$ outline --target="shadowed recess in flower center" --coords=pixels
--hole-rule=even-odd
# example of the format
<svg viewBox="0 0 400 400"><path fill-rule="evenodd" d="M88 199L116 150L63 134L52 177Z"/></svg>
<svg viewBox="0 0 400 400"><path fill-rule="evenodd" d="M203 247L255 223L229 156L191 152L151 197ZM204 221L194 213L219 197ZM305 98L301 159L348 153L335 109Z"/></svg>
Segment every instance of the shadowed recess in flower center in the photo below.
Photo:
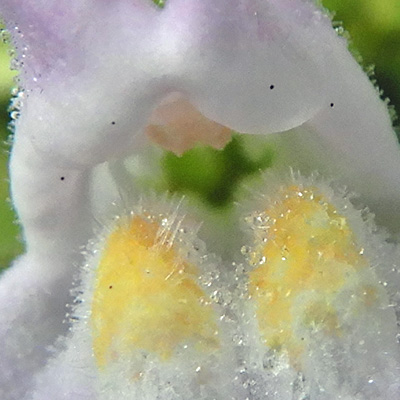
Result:
<svg viewBox="0 0 400 400"><path fill-rule="evenodd" d="M185 96L178 92L174 92L164 98L153 111L147 122L145 133L150 140L168 151L164 153L160 161L162 166L162 185L166 185L165 190L199 196L205 203L214 207L222 208L230 204L235 197L235 191L238 187L238 183L247 177L254 175L271 166L276 154L277 147L262 138L236 134L232 129L209 119L200 112Z"/></svg>

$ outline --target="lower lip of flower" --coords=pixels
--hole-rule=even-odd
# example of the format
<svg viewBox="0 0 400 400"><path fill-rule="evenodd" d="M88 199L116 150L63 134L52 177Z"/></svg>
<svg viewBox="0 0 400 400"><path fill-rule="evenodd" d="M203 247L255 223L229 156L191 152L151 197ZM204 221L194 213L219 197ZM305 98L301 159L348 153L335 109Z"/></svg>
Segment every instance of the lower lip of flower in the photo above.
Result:
<svg viewBox="0 0 400 400"><path fill-rule="evenodd" d="M109 363L141 351L153 353L162 361L168 361L178 346L189 343L200 352L208 352L218 348L219 342L216 318L209 298L197 282L199 273L198 266L192 264L185 259L185 255L178 249L179 243L174 243L174 234L165 226L167 219L162 220L163 225L152 215L137 215L119 224L111 234L108 239L96 272L96 279L92 310L93 344L95 357L99 367L103 368Z"/></svg>
<svg viewBox="0 0 400 400"><path fill-rule="evenodd" d="M354 317L380 302L382 291L361 246L357 242L349 222L317 187L293 185L281 189L275 202L270 203L263 211L256 211L249 220L258 222L253 227L255 243L249 254L250 269L247 284L249 301L254 307L261 341L269 348L288 354L291 366L302 369L301 360L312 339L307 333L315 329L330 337L346 337L345 318ZM123 356L142 351L156 355L160 361L168 361L179 346L189 345L200 353L209 353L219 348L218 316L208 295L199 284L202 272L200 268L187 258L168 218L142 213L121 219L107 239L96 273L92 312L93 342L95 357L100 368ZM346 292L352 293L353 303L345 316L340 303Z"/></svg>
<svg viewBox="0 0 400 400"><path fill-rule="evenodd" d="M258 223L253 226L256 244L250 252L250 263L255 267L249 274L249 294L255 303L256 315L262 339L266 346L275 350L287 352L292 365L301 368L301 358L313 339L307 332L314 330L321 332L329 337L339 337L346 336L345 320L350 315L354 318L369 307L377 304L382 288L378 287L378 281L369 267L363 248L359 246L348 221L320 191L314 187L301 187L294 185L281 190L276 201L265 210L250 219ZM345 311L341 308L339 299L346 296L346 291L352 292L354 304Z"/></svg>
<svg viewBox="0 0 400 400"><path fill-rule="evenodd" d="M244 234L246 260L236 265L227 264L206 252L203 242L196 238L196 229L189 229L175 206L171 207L154 200L142 200L136 210L117 218L105 237L93 247L82 281L83 295L75 310L78 322L74 329L76 346L69 347L71 360L83 352L90 355L91 366L99 375L100 391L108 389L111 399L118 393L138 394L154 385L154 393L168 393L172 390L186 398L193 398L192 390L207 393L203 398L212 398L217 393L228 399L234 393L248 393L248 382L254 382L254 390L264 391L267 386L278 392L292 393L299 376L310 382L320 382L324 391L332 382L338 392L354 393L353 382L360 382L362 393L367 393L370 381L390 383L397 364L396 317L389 288L382 284L382 279L386 279L387 259L383 262L374 256L378 246L364 220L343 195L332 187L311 178L293 177L289 183L279 178L279 189L270 180L266 192L248 205L250 229L249 235ZM349 365L363 365L366 353L371 361L367 366L348 370ZM349 371L349 378L336 378L341 370ZM89 317L89 324L79 325Z"/></svg>

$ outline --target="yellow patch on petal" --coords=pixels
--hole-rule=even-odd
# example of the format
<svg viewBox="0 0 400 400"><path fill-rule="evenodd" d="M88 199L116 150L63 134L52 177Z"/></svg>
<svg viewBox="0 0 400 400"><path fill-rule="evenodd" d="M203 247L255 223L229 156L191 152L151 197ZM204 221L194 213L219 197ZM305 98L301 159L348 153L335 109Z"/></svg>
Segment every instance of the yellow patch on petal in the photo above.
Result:
<svg viewBox="0 0 400 400"><path fill-rule="evenodd" d="M294 185L279 192L280 199L261 214L264 221L264 241L260 240L251 253L252 264L258 266L249 273L249 288L251 297L255 300L257 318L262 338L266 345L277 350L286 349L292 364L296 365L307 344L299 332L307 328L322 331L327 335L338 337L342 336L341 313L337 308L336 303L339 294L353 282L360 288L360 302L368 306L375 302L376 296L375 287L363 284L360 274L368 265L361 249L357 244L353 233L346 218L314 188L310 187L306 190Z"/></svg>
<svg viewBox="0 0 400 400"><path fill-rule="evenodd" d="M134 216L129 222L119 225L109 236L98 267L92 306L92 321L94 353L99 367L105 367L110 361L133 354L136 350L153 353L161 360L169 359L179 344L188 344L201 351L210 351L218 347L218 334L215 314L206 293L197 285L198 268L185 260L179 253L175 244L170 243L172 234L163 232L158 223L145 216Z"/></svg>

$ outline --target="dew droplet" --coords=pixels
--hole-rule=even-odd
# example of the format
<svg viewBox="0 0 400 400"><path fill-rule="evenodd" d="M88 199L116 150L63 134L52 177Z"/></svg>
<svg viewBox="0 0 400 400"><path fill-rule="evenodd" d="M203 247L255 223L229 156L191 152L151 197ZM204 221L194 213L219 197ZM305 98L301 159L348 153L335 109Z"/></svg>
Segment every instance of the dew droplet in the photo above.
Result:
<svg viewBox="0 0 400 400"><path fill-rule="evenodd" d="M250 247L245 245L246 246L242 246L241 249L241 254L246 255L250 253L251 249Z"/></svg>

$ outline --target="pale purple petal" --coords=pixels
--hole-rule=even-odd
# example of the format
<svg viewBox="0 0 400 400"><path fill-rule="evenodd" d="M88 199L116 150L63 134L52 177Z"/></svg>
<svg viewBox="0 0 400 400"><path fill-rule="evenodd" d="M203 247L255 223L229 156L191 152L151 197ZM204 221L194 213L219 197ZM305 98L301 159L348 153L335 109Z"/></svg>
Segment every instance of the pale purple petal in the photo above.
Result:
<svg viewBox="0 0 400 400"><path fill-rule="evenodd" d="M81 68L84 60L77 58L73 59L70 51L66 51L81 34L82 26L82 21L90 15L89 0L85 3L73 2L66 8L62 3L55 0L44 0L34 1L24 0L20 1L6 0L0 4L0 16L5 19L6 25L13 37L14 45L18 55L17 59L23 74L23 79L31 85L33 78L37 79L49 73L55 68L64 66L64 72L67 63L71 69Z"/></svg>
<svg viewBox="0 0 400 400"><path fill-rule="evenodd" d="M243 1L235 5L226 0L198 3L176 0L168 3L163 11L147 3L122 1L111 9L101 2L89 3L92 23L88 29L83 13L71 15L60 24L73 25L78 36L72 36L63 51L84 60L85 65L66 74L70 61L66 59L53 65L46 75L39 77L34 84L29 83L20 119L16 123L16 134L11 167L13 196L30 247L34 252L44 248L41 238L63 240L65 246L75 251L89 238L91 214L88 207L85 183L90 170L97 164L139 151L143 141L143 132L154 108L171 92L180 91L206 114L233 129L259 133L286 129L300 124L312 117L323 106L325 79L324 60L319 56L317 42L319 25L325 30L328 23L321 13L307 6L282 10L273 3ZM48 25L56 24L58 20L51 18L55 2L47 7ZM35 24L29 28L34 33L44 27ZM23 14L18 17L25 21Z"/></svg>
<svg viewBox="0 0 400 400"><path fill-rule="evenodd" d="M328 175L341 174L340 180L361 193L364 201L385 223L392 220L397 229L399 218L391 218L400 198L400 154L387 111L371 84L348 52L345 41L336 37L329 20L310 1L302 0L205 0L201 1L167 0L165 9L159 9L149 0L122 0L112 4L98 0L64 4L55 0L21 1L4 0L0 6L0 13L6 20L18 52L18 61L23 71L21 81L25 94L21 117L17 122L11 164L12 196L22 224L28 252L1 280L2 312L0 319L0 342L8 344L5 356L0 359L1 379L6 381L2 389L7 400L19 400L31 383L32 375L45 364L49 347L66 328L62 322L75 264L80 262L80 250L92 234L94 203L104 205L96 198L102 191L93 175L108 177L107 185L115 185L119 160L128 155L140 152L145 141L144 132L154 110L170 93L179 92L207 117L234 130L246 133L271 133L295 129L282 135L293 149L293 164L319 169ZM76 387L66 386L57 395L66 397L91 396L84 382ZM40 387L39 399L55 396L54 387ZM24 375L24 384L15 385Z"/></svg>

